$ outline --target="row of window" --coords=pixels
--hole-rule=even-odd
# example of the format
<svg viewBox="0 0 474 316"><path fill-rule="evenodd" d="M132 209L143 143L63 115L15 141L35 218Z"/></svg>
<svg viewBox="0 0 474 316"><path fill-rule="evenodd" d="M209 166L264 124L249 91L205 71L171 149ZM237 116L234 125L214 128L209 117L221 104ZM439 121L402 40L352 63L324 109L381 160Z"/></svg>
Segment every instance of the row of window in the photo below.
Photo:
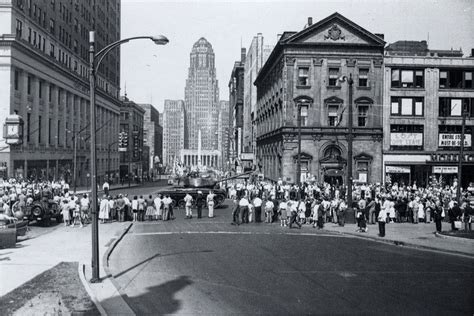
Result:
<svg viewBox="0 0 474 316"><path fill-rule="evenodd" d="M439 75L439 88L464 89L473 89L473 70L453 69L449 70L440 70ZM424 69L409 69L391 68L391 88L424 88ZM298 67L297 86L310 86L309 67ZM338 85L338 81L341 75L339 68L335 68L329 67L328 78L328 86L333 87ZM358 87L368 87L369 83L368 76L369 72L369 68L358 68Z"/></svg>
<svg viewBox="0 0 474 316"><path fill-rule="evenodd" d="M309 71L310 68L307 66L302 67L298 67L298 72L297 85L300 86L307 87L311 86ZM334 87L338 85L339 78L341 77L340 70L339 68L331 67L329 68L328 83L328 87ZM368 80L369 68L358 68L358 76L357 87L369 87L369 78Z"/></svg>
<svg viewBox="0 0 474 316"><path fill-rule="evenodd" d="M443 97L439 99L439 117L461 117L464 108L464 110L468 117L474 117L474 98L451 98ZM417 116L424 117L424 97L391 97L391 109L390 114L393 116Z"/></svg>

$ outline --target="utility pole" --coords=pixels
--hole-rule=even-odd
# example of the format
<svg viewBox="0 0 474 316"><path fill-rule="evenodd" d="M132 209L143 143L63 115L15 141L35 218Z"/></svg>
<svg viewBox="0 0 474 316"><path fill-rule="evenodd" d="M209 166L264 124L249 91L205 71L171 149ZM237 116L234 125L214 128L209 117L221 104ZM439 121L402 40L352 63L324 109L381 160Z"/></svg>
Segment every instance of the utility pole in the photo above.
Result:
<svg viewBox="0 0 474 316"><path fill-rule="evenodd" d="M353 144L353 110L352 106L353 90L353 82L352 75L351 73L348 80L349 88L348 121L348 135L347 139L348 145L348 150L347 173L347 192L348 210L352 211L352 186L353 180L352 176Z"/></svg>
<svg viewBox="0 0 474 316"><path fill-rule="evenodd" d="M77 186L77 136L75 130L75 125L74 123L73 130L73 140L74 138L73 146L74 154L73 152L74 157L73 162L73 172L74 182L73 180L74 188L74 194L76 194Z"/></svg>
<svg viewBox="0 0 474 316"><path fill-rule="evenodd" d="M463 105L462 120L462 126L461 133L460 146L458 164L458 173L459 177L458 182L456 193L457 201L458 201L458 205L461 206L462 200L461 194L462 184L462 168L463 160L464 144L465 130L465 126L466 118L468 114L467 107L466 109Z"/></svg>

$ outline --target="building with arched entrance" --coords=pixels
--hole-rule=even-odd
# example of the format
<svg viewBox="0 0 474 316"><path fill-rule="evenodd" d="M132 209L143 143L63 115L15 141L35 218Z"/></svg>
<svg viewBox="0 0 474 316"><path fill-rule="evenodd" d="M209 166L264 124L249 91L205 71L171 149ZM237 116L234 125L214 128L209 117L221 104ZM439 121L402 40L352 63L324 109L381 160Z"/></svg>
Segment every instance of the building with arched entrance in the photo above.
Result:
<svg viewBox="0 0 474 316"><path fill-rule="evenodd" d="M313 25L311 17L306 27L301 32L286 32L282 35L256 79L257 93L257 103L255 120L257 128L257 164L268 179L296 182L299 173L301 180L312 179L319 182L325 181L337 184L346 184L348 163L352 163L352 176L355 182L382 182L382 90L384 41L383 35L371 33L339 14L335 13ZM350 104L353 111L353 160L348 162L348 117ZM349 99L349 91L352 86L352 105ZM348 78L354 79L350 88ZM299 155L298 146L301 141L301 150ZM298 156L300 161L300 168L298 172Z"/></svg>

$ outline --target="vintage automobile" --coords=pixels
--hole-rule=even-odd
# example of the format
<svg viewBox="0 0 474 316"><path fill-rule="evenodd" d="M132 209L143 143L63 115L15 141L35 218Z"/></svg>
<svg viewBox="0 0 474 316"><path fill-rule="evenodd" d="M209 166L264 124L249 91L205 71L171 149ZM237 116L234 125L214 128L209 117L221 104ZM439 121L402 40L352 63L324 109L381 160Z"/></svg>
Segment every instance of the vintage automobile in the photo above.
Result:
<svg viewBox="0 0 474 316"><path fill-rule="evenodd" d="M184 198L188 192L193 198L193 204L195 203L200 190L205 198L208 194L212 190L215 195L214 200L216 208L220 206L225 201L226 195L226 191L220 189L198 188L192 188L174 187L174 188L163 190L157 191L159 192L155 192L164 196L169 195L172 200L173 200L172 205L174 207L179 206L177 207L184 208L185 204Z"/></svg>
<svg viewBox="0 0 474 316"><path fill-rule="evenodd" d="M47 226L53 217L58 223L62 221L62 215L58 204L51 199L47 199L43 198L44 199L38 199L34 200L31 204L27 205L24 214L24 220L30 221L37 221L39 224Z"/></svg>

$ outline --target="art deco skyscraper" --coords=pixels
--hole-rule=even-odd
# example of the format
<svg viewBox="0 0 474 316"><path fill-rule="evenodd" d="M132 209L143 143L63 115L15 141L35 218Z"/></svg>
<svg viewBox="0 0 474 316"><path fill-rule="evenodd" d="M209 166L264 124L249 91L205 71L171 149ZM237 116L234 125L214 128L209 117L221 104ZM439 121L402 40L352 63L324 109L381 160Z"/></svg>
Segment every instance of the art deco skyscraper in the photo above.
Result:
<svg viewBox="0 0 474 316"><path fill-rule="evenodd" d="M190 56L190 64L188 76L185 89L185 103L187 126L188 128L185 137L185 149L197 149L198 145L198 133L201 129L201 142L203 150L213 150L218 148L218 127L219 97L218 82L216 78L215 57L212 45L202 36L193 46Z"/></svg>

